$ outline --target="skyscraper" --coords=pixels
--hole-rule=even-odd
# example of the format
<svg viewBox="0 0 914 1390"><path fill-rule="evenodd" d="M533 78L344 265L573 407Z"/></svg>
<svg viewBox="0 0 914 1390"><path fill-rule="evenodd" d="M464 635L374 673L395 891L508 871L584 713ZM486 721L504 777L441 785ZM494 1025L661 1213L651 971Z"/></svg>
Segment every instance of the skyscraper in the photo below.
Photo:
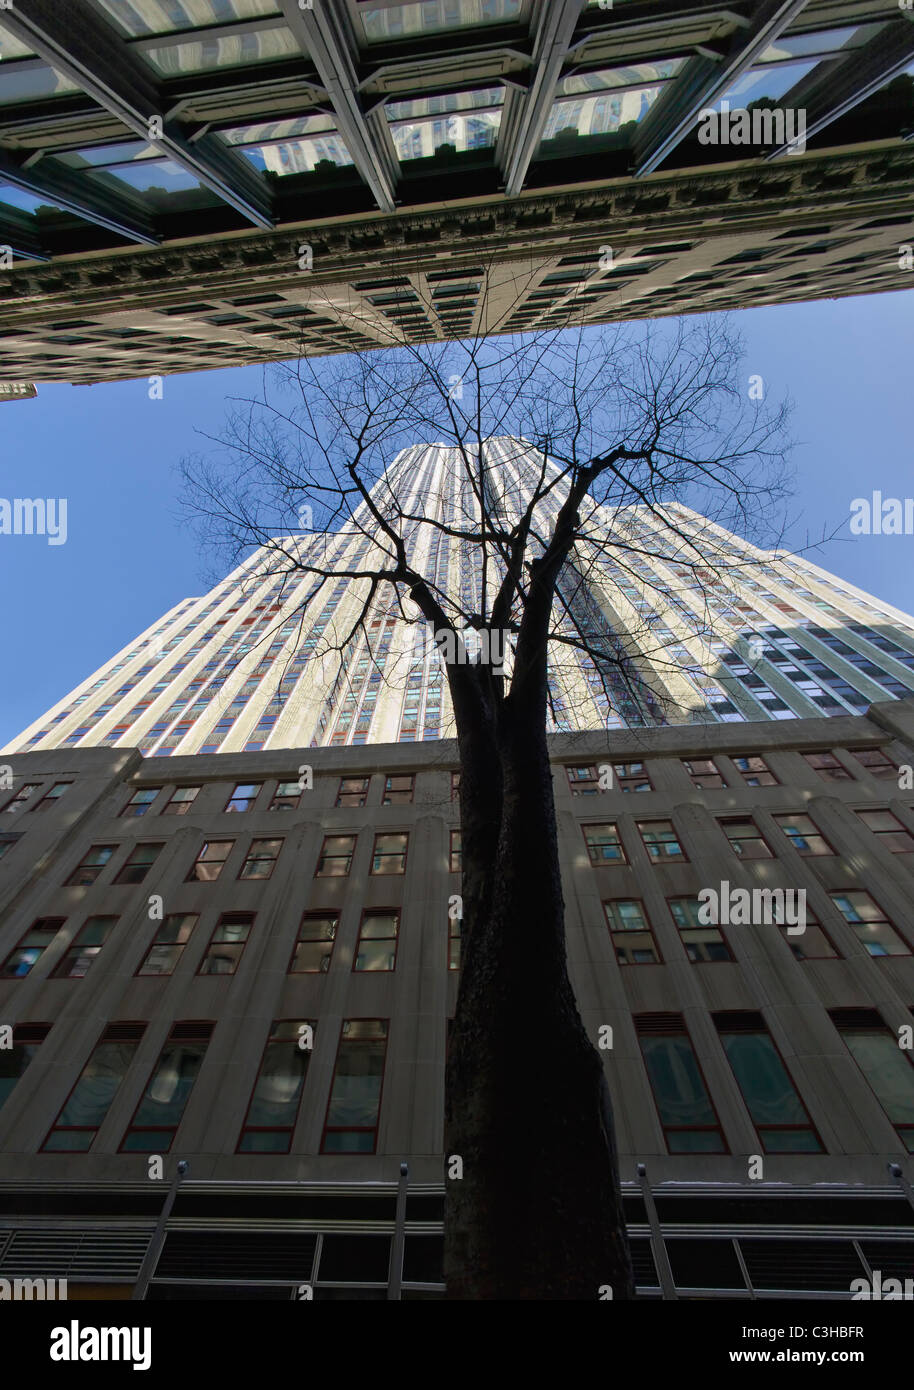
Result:
<svg viewBox="0 0 914 1390"><path fill-rule="evenodd" d="M563 570L553 623L557 636L572 624L587 640L587 652L553 645L550 681L550 725L555 732L863 714L871 703L914 696L914 620L795 554L763 551L677 502L663 519L646 507L594 508L587 536ZM389 590L378 589L361 626L353 627L365 601L368 581L334 576L334 571L367 569L378 551L364 502L344 531L279 537L250 556L208 594L182 601L10 743L5 752L64 747L134 747L156 756L433 740L454 734L446 679L432 633L407 617ZM377 503L394 494L411 519L403 529L410 562L465 615L479 608L480 560L474 549L440 528L456 518L465 526L480 510L454 449L432 443L402 451L373 489ZM488 509L510 508L543 457L522 441L502 437L486 443ZM554 495L543 502L545 524L560 504ZM695 553L707 556L707 567L695 564Z"/></svg>

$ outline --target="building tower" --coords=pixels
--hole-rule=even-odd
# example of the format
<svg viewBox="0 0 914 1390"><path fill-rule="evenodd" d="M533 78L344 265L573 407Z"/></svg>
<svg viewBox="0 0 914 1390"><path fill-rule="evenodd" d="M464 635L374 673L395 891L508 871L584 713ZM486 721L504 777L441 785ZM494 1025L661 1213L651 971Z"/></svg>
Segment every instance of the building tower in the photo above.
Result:
<svg viewBox="0 0 914 1390"><path fill-rule="evenodd" d="M550 684L552 729L556 732L862 714L871 703L914 696L914 619L793 554L763 551L681 504L667 508L669 527L646 507L596 508L588 535L562 574L555 618L558 633L572 621L588 639L589 653L553 648ZM330 573L370 566L376 547L369 510L363 503L346 531L279 538L252 554L208 594L178 604L6 746L5 752L71 747L134 747L155 756L433 740L453 735L453 718L442 664L425 628L407 620L389 592L380 589L362 628L345 641L365 600L367 582L296 569L296 560ZM402 451L372 491L377 503L394 494L405 511L444 524L478 518L479 507L454 449L432 443ZM439 591L471 613L479 599L479 559L456 538L421 520L408 522L405 535L409 559ZM498 437L485 444L489 509L509 508L543 457L524 441ZM546 525L560 504L554 495L543 503ZM709 556L707 569L694 565L695 553Z"/></svg>

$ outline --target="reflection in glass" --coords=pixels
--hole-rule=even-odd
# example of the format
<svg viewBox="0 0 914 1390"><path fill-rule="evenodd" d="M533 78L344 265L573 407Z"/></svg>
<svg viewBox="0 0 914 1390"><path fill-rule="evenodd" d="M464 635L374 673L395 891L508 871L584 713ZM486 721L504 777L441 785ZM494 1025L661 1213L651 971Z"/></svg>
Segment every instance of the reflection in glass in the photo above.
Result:
<svg viewBox="0 0 914 1390"><path fill-rule="evenodd" d="M302 51L290 30L280 27L240 34L218 36L170 46L144 48L142 56L162 78L226 67L239 66L302 55Z"/></svg>
<svg viewBox="0 0 914 1390"><path fill-rule="evenodd" d="M567 96L630 87L641 87L668 80L678 72L685 60L680 57L661 61L567 76L563 80L561 86L562 95Z"/></svg>
<svg viewBox="0 0 914 1390"><path fill-rule="evenodd" d="M566 138L613 134L627 124L640 122L662 91L662 85L651 85L618 90L590 97L555 101L549 114L543 133L543 143L561 136Z"/></svg>
<svg viewBox="0 0 914 1390"><path fill-rule="evenodd" d="M127 35L135 37L172 32L218 23L223 23L262 16L276 16L279 12L274 0L99 0L99 4Z"/></svg>
<svg viewBox="0 0 914 1390"><path fill-rule="evenodd" d="M791 91L817 64L811 61L754 67L737 79L711 110L720 110L722 101L727 101L731 109L745 109L753 102L765 99L777 101Z"/></svg>
<svg viewBox="0 0 914 1390"><path fill-rule="evenodd" d="M522 16L522 0L425 0L425 3L406 3L395 5L382 3L359 5L359 12L366 39L370 42L400 39L422 34L431 34L452 29L461 29L493 24L517 22Z"/></svg>
<svg viewBox="0 0 914 1390"><path fill-rule="evenodd" d="M495 144L502 114L498 110L470 115L456 114L433 120L392 124L390 128L398 158L402 161L432 157L440 151L448 149L456 153L490 148Z"/></svg>
<svg viewBox="0 0 914 1390"><path fill-rule="evenodd" d="M50 66L33 66L31 62L27 64L0 61L0 104L33 100L79 90L79 84Z"/></svg>
<svg viewBox="0 0 914 1390"><path fill-rule="evenodd" d="M336 167L352 166L353 161L347 147L337 132L332 130L324 136L252 146L243 146L241 151L258 170L278 176L312 172L320 166L330 164Z"/></svg>
<svg viewBox="0 0 914 1390"><path fill-rule="evenodd" d="M31 214L36 212L40 208L49 208L56 209L56 205L50 202L46 198L33 195L12 185L0 183L0 204Z"/></svg>
<svg viewBox="0 0 914 1390"><path fill-rule="evenodd" d="M439 94L402 101L393 101L386 104L385 112L390 122L442 115L455 112L501 106L504 101L504 88L497 87L456 93Z"/></svg>

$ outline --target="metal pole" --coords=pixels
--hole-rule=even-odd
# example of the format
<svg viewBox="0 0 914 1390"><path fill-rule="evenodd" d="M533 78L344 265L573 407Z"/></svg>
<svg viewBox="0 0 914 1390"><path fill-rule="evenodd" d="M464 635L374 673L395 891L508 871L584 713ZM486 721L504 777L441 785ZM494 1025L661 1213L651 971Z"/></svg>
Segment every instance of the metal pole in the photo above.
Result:
<svg viewBox="0 0 914 1390"><path fill-rule="evenodd" d="M395 1227L391 1257L391 1274L388 1287L387 1297L388 1301L401 1301L401 1291L404 1251L405 1247L405 1226L408 1177L408 1163L401 1162L396 1206Z"/></svg>
<svg viewBox="0 0 914 1390"><path fill-rule="evenodd" d="M190 1168L187 1160L179 1160L176 1173L168 1192L156 1227L143 1260L131 1298L133 1301L144 1300L164 1243L167 1223L176 1198L178 1187Z"/></svg>
<svg viewBox="0 0 914 1390"><path fill-rule="evenodd" d="M637 1173L651 1232L651 1244L663 1300L679 1300L668 1255L662 1235L653 1196L647 1179L646 1164L637 1164Z"/></svg>
<svg viewBox="0 0 914 1390"><path fill-rule="evenodd" d="M913 1210L914 1208L914 1189L905 1177L901 1168L898 1164L889 1161L887 1168L890 1174L896 1181L902 1190Z"/></svg>

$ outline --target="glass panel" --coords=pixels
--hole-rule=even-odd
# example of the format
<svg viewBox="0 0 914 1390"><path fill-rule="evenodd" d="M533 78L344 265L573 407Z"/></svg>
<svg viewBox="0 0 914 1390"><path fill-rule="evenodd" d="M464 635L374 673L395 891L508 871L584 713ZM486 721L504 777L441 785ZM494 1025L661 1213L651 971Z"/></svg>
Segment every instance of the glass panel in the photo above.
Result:
<svg viewBox="0 0 914 1390"><path fill-rule="evenodd" d="M312 135L335 130L335 118L325 113L305 116L289 118L234 127L221 132L223 139L230 145L259 144L274 141L279 141L305 135Z"/></svg>
<svg viewBox="0 0 914 1390"><path fill-rule="evenodd" d="M0 1110L37 1051L38 1044L16 1044L12 1048L0 1050Z"/></svg>
<svg viewBox="0 0 914 1390"><path fill-rule="evenodd" d="M436 33L451 29L462 29L494 24L516 23L522 18L523 0L426 0L422 3L389 4L380 2L359 5L359 14L367 41L371 43L407 38L411 36Z"/></svg>
<svg viewBox="0 0 914 1390"><path fill-rule="evenodd" d="M18 70L15 63L0 62L0 104L29 101L79 90L79 84L50 66L34 67L30 64Z"/></svg>
<svg viewBox="0 0 914 1390"><path fill-rule="evenodd" d="M576 137L598 136L618 133L624 126L640 122L660 94L662 87L658 85L628 88L611 93L576 99L556 101L553 105L544 128L540 150L542 154L544 142L561 139L565 149L573 150Z"/></svg>
<svg viewBox="0 0 914 1390"><path fill-rule="evenodd" d="M769 1036L763 1033L753 1034L722 1034L721 1039L752 1119L755 1124L806 1125L808 1120L790 1077Z"/></svg>
<svg viewBox="0 0 914 1390"><path fill-rule="evenodd" d="M689 1040L684 1037L658 1037L644 1036L639 1040L661 1120L665 1126L716 1125L717 1121L710 1103Z"/></svg>
<svg viewBox="0 0 914 1390"><path fill-rule="evenodd" d="M98 1045L70 1096L57 1119L57 1126L84 1126L96 1129L103 1120L118 1088L133 1059L135 1044L109 1042ZM62 1147L72 1147L68 1143Z"/></svg>
<svg viewBox="0 0 914 1390"><path fill-rule="evenodd" d="M432 95L409 100L388 102L385 109L388 120L392 122L438 116L462 111L501 106L504 101L504 88L497 87L463 92Z"/></svg>
<svg viewBox="0 0 914 1390"><path fill-rule="evenodd" d="M4 26L0 25L0 60L8 60L22 57L33 56L33 51L18 38L9 32Z"/></svg>
<svg viewBox="0 0 914 1390"><path fill-rule="evenodd" d="M280 27L241 34L212 37L182 44L144 49L142 55L160 76L167 77L233 66L239 66L302 55L302 51L290 30Z"/></svg>
<svg viewBox="0 0 914 1390"><path fill-rule="evenodd" d="M125 191L134 196L138 193L144 194L144 200L153 211L176 211L201 206L216 206L220 201L218 196L199 182L194 176L174 161L163 159L137 159L136 161L104 168L87 168L86 177L123 195Z"/></svg>
<svg viewBox="0 0 914 1390"><path fill-rule="evenodd" d="M426 121L392 124L390 128L398 158L400 162L431 157L448 148L457 153L490 148L495 145L501 118L500 110L469 115L456 114Z"/></svg>
<svg viewBox="0 0 914 1390"><path fill-rule="evenodd" d="M719 1152L724 1152L723 1143L718 1133L714 1131L694 1132L690 1133L673 1131L667 1133L667 1142L670 1153Z"/></svg>
<svg viewBox="0 0 914 1390"><path fill-rule="evenodd" d="M658 959L650 931L637 932L627 930L623 932L613 932L613 938L617 959L620 965L648 963L658 963Z"/></svg>
<svg viewBox="0 0 914 1390"><path fill-rule="evenodd" d="M333 1127L373 1127L376 1122L380 1097L386 1041L343 1040L340 1046L326 1123Z"/></svg>
<svg viewBox="0 0 914 1390"><path fill-rule="evenodd" d="M156 1131L152 1130L146 1130L131 1133L126 1136L122 1147L124 1151L143 1152L154 1153L169 1149L174 1136L173 1131L169 1130Z"/></svg>
<svg viewBox="0 0 914 1390"><path fill-rule="evenodd" d="M265 1128L291 1126L295 1123L299 1101L311 1054L308 1050L298 1047L298 1024L288 1022L282 1025L283 1030L294 1030L289 1036L273 1039L268 1043L245 1125Z"/></svg>
<svg viewBox="0 0 914 1390"><path fill-rule="evenodd" d="M336 167L352 166L353 160L341 136L331 128L326 135L263 145L243 146L242 153L259 171L281 176L292 174L314 172L321 164L330 164Z"/></svg>
<svg viewBox="0 0 914 1390"><path fill-rule="evenodd" d="M125 34L132 37L179 31L200 26L262 16L276 16L279 12L274 0L98 0L101 6Z"/></svg>
<svg viewBox="0 0 914 1390"><path fill-rule="evenodd" d="M858 27L850 26L820 31L811 34L779 36L775 42L767 47L758 59L759 63L768 63L790 58L799 58L837 52L843 47L857 48L875 33L878 25L863 25Z"/></svg>
<svg viewBox="0 0 914 1390"><path fill-rule="evenodd" d="M847 1032L841 1035L893 1123L914 1123L914 1070L898 1046L895 1038L887 1033L874 1033L870 1034Z"/></svg>
<svg viewBox="0 0 914 1390"><path fill-rule="evenodd" d="M720 111L722 101L728 102L730 109L746 109L750 103L765 99L776 101L785 95L817 65L813 62L799 62L773 66L753 67L734 82L724 95L710 110Z"/></svg>
<svg viewBox="0 0 914 1390"><path fill-rule="evenodd" d="M368 971L391 971L395 969L396 947L396 939L386 940L363 940L360 944L354 967L357 972Z"/></svg>
<svg viewBox="0 0 914 1390"><path fill-rule="evenodd" d="M26 191L9 184L0 183L0 203L23 212L33 214L40 208L47 208L56 209L57 205L49 201L43 196L36 196Z"/></svg>
<svg viewBox="0 0 914 1390"><path fill-rule="evenodd" d="M639 88L669 79L677 73L684 63L685 58L675 58L667 60L599 71L565 77L561 85L561 96L569 96L629 87Z"/></svg>
<svg viewBox="0 0 914 1390"><path fill-rule="evenodd" d="M205 1043L169 1043L163 1051L133 1121L133 1126L160 1125L175 1125L179 1122L206 1050Z"/></svg>
<svg viewBox="0 0 914 1390"><path fill-rule="evenodd" d="M125 163L135 160L159 158L159 154L153 145L143 141L126 141L120 143L86 147L78 150L61 153L56 157L71 167L77 168Z"/></svg>

